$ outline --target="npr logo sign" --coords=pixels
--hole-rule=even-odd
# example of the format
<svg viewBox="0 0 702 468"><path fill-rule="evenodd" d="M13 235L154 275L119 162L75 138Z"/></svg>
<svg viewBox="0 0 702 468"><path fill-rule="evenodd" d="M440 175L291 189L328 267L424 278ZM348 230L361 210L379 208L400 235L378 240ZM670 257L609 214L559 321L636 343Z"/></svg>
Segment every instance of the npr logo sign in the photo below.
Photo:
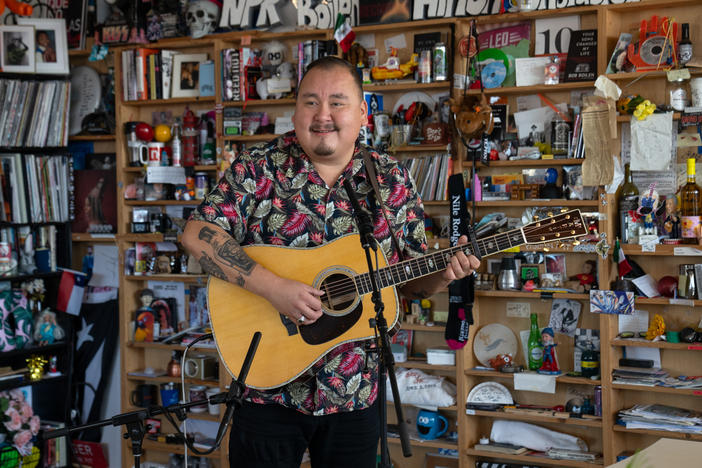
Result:
<svg viewBox="0 0 702 468"><path fill-rule="evenodd" d="M501 0L414 0L412 15L413 20L419 20L432 18L474 16L486 15L499 13L500 9ZM531 0L532 10L544 10L559 9L580 6L591 6L630 3L634 3L641 0Z"/></svg>

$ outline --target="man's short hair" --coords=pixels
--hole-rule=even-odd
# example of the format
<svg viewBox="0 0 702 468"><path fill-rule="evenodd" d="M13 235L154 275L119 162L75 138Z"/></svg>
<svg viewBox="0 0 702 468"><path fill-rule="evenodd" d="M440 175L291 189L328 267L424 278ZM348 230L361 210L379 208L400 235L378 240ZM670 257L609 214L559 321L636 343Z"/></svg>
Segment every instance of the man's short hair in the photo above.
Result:
<svg viewBox="0 0 702 468"><path fill-rule="evenodd" d="M337 67L345 69L352 76L358 92L359 97L363 100L363 91L361 78L355 67L345 60L335 56L325 56L316 60L309 64L300 82L300 85L309 72L317 67L321 70L328 70ZM299 84L297 90L299 91L300 87Z"/></svg>

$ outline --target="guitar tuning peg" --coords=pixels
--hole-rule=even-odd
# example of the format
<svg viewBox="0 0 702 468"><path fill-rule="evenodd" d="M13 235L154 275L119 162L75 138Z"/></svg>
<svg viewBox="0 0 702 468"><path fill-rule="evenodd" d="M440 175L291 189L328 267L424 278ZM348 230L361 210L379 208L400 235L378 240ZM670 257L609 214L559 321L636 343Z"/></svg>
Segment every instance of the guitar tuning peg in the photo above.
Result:
<svg viewBox="0 0 702 468"><path fill-rule="evenodd" d="M542 249L546 252L549 252L550 250L550 248L549 247L545 247Z"/></svg>
<svg viewBox="0 0 702 468"><path fill-rule="evenodd" d="M550 217L554 216L552 211L550 211L546 214L548 214L548 217Z"/></svg>
<svg viewBox="0 0 702 468"><path fill-rule="evenodd" d="M575 246L576 245L580 245L581 242L579 240L575 240L571 243Z"/></svg>

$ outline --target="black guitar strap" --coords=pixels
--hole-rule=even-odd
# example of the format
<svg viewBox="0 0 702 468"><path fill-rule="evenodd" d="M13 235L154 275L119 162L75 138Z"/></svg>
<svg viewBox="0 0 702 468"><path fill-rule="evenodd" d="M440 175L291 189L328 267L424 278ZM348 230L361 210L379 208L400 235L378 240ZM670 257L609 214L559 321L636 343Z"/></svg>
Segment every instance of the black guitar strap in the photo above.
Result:
<svg viewBox="0 0 702 468"><path fill-rule="evenodd" d="M449 286L449 315L445 331L445 340L451 349L462 349L469 339L469 328L473 323L473 316L472 311L474 299L474 276L469 276L460 280L453 281ZM460 236L469 232L469 216L466 205L462 173L449 176L448 185L450 204L450 246L456 246Z"/></svg>

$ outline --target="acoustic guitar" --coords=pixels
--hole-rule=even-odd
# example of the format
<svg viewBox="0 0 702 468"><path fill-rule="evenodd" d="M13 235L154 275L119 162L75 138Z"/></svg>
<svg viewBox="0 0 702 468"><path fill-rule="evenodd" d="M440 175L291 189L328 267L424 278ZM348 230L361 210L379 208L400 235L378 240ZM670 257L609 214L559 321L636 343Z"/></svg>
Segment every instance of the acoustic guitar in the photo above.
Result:
<svg viewBox="0 0 702 468"><path fill-rule="evenodd" d="M375 332L368 321L376 316L370 296L372 289L369 273L360 273L367 270L366 258L357 234L348 234L319 247L301 248L267 245L243 246L246 253L256 262L280 276L297 280L322 290L323 315L311 325L299 325L276 311L268 301L232 283L210 276L208 284L208 306L217 349L229 373L236 377L235 369L239 369L246 355L251 338L256 331L262 332L260 345L246 380L246 385L259 389L272 389L291 382L337 346L352 341L372 339ZM460 250L481 258L517 246L569 239L588 234L579 210L573 210L505 232L478 239L474 238L466 245L456 246L388 266L385 257L379 256L377 278L385 308L386 318L391 329L399 319L398 296L393 286L444 270L453 254Z"/></svg>

